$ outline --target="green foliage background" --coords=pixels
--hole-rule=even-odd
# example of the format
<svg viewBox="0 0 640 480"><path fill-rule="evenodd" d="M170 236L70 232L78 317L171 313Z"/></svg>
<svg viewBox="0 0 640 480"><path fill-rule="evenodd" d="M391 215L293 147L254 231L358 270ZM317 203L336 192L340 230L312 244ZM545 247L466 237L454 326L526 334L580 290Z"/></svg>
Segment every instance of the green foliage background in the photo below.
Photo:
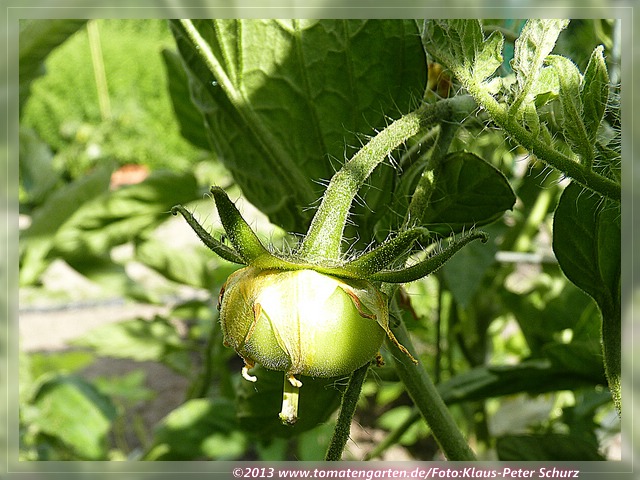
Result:
<svg viewBox="0 0 640 480"><path fill-rule="evenodd" d="M30 223L20 234L21 305L42 308L83 300L120 299L126 307L141 304L165 307L155 316L105 324L73 341L66 350L22 352L20 370L21 459L29 460L192 460L201 459L322 460L346 379L303 379L301 420L292 430L277 423L282 379L280 373L259 371L260 382L251 386L239 377L240 360L223 345L214 305L220 287L233 268L196 243L179 243L174 237L188 228L168 215L171 205L186 204L214 231L219 232L206 191L214 183L245 199L239 203L278 248L290 248L307 225L324 182L372 135L422 102L438 102L437 80L427 74L434 53L419 38L420 21L226 22L197 21L196 26L222 62L215 73L195 52L178 21L95 20L101 54L90 53L96 42L85 22L33 20L21 23L21 33L33 41L21 44L20 211ZM432 208L419 219L441 238L482 222L492 239L488 245L470 245L434 276L408 285L402 316L428 371L460 427L481 459L520 460L598 460L608 456L607 446L620 429L602 363L601 312L615 321L616 271L616 210L604 208L611 244L600 244L602 263L592 266L609 290L582 284L559 266L551 250L553 233L565 229L570 240L580 215L569 208L582 198L594 209L605 205L533 158L480 114L473 114L452 135L446 172L440 174ZM438 459L439 449L389 362L368 375L357 414L357 424L388 439L359 452L347 451L344 457ZM375 171L353 212L352 248L361 249L398 228L409 197L438 145L434 131L426 130ZM560 36L553 53L571 58L584 73L595 46L603 44L610 79L620 67L612 55L613 21L572 21ZM177 408L151 426L143 422L139 411L161 394L149 388L144 362L158 363L186 381ZM536 116L552 134L559 149L569 153L573 145L562 126L562 93L538 97ZM98 287L90 299L46 280L59 261ZM484 34L501 28L507 32L504 62L494 65L507 84L513 78L509 54L524 22L483 20ZM88 377L87 368L102 358L130 360L137 366L125 375ZM146 166L151 173L142 183L110 189L112 172L127 164ZM600 132L614 150L619 122L612 97ZM589 263L572 253L583 245L579 242L555 253L588 268ZM509 197L495 182L509 184L518 198L512 211ZM449 70L449 77L451 97L465 92ZM107 90L101 90L95 73L103 63ZM470 215L481 197L492 199L489 206ZM133 263L152 273L141 278L131 273ZM500 252L512 253L515 260L500 260ZM228 89L221 88L222 74L228 75Z"/></svg>

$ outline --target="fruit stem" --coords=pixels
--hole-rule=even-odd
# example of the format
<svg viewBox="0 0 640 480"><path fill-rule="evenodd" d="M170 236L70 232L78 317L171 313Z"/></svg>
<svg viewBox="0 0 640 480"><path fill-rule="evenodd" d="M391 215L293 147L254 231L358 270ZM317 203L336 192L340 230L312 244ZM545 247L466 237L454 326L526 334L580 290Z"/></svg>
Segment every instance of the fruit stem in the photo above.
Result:
<svg viewBox="0 0 640 480"><path fill-rule="evenodd" d="M396 148L428 126L442 122L453 122L460 121L476 108L475 102L469 96L458 96L431 104L426 104L396 120L375 136L354 155L332 178L329 184L298 253L300 257L313 263L340 260L342 236L353 200L358 192L374 169L387 158Z"/></svg>

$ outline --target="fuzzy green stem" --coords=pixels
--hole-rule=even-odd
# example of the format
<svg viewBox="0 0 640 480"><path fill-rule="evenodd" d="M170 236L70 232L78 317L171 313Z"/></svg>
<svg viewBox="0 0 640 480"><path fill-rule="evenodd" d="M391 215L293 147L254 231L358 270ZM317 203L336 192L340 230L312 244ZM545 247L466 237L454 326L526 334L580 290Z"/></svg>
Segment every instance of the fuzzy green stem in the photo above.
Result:
<svg viewBox="0 0 640 480"><path fill-rule="evenodd" d="M492 120L521 145L542 161L565 174L581 185L601 195L620 202L621 198L621 186L617 183L598 174L567 156L556 150L550 145L532 134L516 121L514 117L510 116L507 108L499 103L485 88L483 84L476 83L462 68L456 68L454 72L462 82L466 88L480 106L487 111Z"/></svg>
<svg viewBox="0 0 640 480"><path fill-rule="evenodd" d="M442 123L429 161L420 178L412 196L405 218L403 228L408 228L415 219L420 219L423 213L428 206L434 187L435 176L434 171L447 153L452 142L459 127L459 123L455 122L449 123Z"/></svg>
<svg viewBox="0 0 640 480"><path fill-rule="evenodd" d="M422 364L414 364L407 355L401 352L394 342L387 339L386 344L393 356L398 374L414 403L431 429L435 439L447 458L453 461L476 461L475 455L467 443ZM401 320L397 325L392 325L391 328L398 341L402 344L417 358L413 345L404 324Z"/></svg>
<svg viewBox="0 0 640 480"><path fill-rule="evenodd" d="M351 423L355 412L360 393L368 372L369 364L367 363L352 373L346 390L343 396L342 401L341 408L333 435L329 446L325 456L325 461L336 461L340 460L350 434Z"/></svg>
<svg viewBox="0 0 640 480"><path fill-rule="evenodd" d="M409 138L418 133L420 129L420 115L416 112L412 112L396 121L377 135L368 143L332 177L331 181L325 193L321 204L313 219L307 235L299 253L302 257L311 261L320 260L338 260L341 256L341 244L343 232L352 202L360 188L376 166L384 160L390 152Z"/></svg>
<svg viewBox="0 0 640 480"><path fill-rule="evenodd" d="M438 122L459 121L472 112L476 106L469 96L458 96L450 99L446 99L433 104L427 104L395 121L375 136L333 176L311 225L299 252L300 257L312 262L335 261L340 259L342 236L353 200L357 193L374 169L396 148L415 135L424 127Z"/></svg>

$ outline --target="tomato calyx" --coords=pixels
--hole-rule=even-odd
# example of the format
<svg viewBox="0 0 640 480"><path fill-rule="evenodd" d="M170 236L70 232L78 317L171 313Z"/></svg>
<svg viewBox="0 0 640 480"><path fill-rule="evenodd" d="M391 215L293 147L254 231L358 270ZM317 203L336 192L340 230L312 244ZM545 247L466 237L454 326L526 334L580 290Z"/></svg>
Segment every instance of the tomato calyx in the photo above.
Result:
<svg viewBox="0 0 640 480"><path fill-rule="evenodd" d="M257 362L269 369L285 371L281 420L286 424L294 424L297 418L299 389L303 384L295 376L328 377L346 375L374 360L379 363L379 349L386 336L417 364L415 359L396 339L389 326L388 300L380 289L381 282L404 283L419 279L435 271L463 246L476 239L486 242L487 236L484 232L472 231L440 251L409 267L394 269L388 267L405 258L424 241L429 239L429 230L419 227L405 230L375 248L348 261L337 258L318 258L312 254L305 256L298 251L287 257L275 254L265 247L224 191L217 186L210 189L230 246L212 237L184 207L177 205L170 210L174 216L180 213L205 245L225 260L247 266L231 274L219 292L218 305L225 344L233 348L243 359L242 378L252 382L259 380L250 372Z"/></svg>

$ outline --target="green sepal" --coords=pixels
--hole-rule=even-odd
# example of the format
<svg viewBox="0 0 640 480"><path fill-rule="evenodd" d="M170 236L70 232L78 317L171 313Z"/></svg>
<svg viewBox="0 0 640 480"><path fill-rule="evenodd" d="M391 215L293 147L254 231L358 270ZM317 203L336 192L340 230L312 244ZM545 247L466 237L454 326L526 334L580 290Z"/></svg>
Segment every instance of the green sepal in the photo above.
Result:
<svg viewBox="0 0 640 480"><path fill-rule="evenodd" d="M214 238L197 222L193 216L187 209L180 205L172 207L171 212L174 216L180 213L191 227L203 243L207 247L222 258L230 262L239 264L246 265L245 260L239 256L237 252Z"/></svg>
<svg viewBox="0 0 640 480"><path fill-rule="evenodd" d="M388 266L395 260L402 255L408 253L415 241L424 238L428 238L429 232L427 228L418 227L402 232L395 237L385 242L376 248L369 252L361 255L357 258L345 264L344 269L362 278L378 272Z"/></svg>
<svg viewBox="0 0 640 480"><path fill-rule="evenodd" d="M393 283L405 283L414 281L424 277L436 271L450 258L465 245L474 240L479 239L484 243L488 240L488 234L481 231L473 231L457 241L453 242L438 253L427 258L409 267L398 270L383 270L369 276L369 280Z"/></svg>
<svg viewBox="0 0 640 480"><path fill-rule="evenodd" d="M291 269L291 264L273 255L267 250L226 193L221 187L212 186L210 192L213 196L221 223L232 245L239 256L243 259L245 264L265 269Z"/></svg>

